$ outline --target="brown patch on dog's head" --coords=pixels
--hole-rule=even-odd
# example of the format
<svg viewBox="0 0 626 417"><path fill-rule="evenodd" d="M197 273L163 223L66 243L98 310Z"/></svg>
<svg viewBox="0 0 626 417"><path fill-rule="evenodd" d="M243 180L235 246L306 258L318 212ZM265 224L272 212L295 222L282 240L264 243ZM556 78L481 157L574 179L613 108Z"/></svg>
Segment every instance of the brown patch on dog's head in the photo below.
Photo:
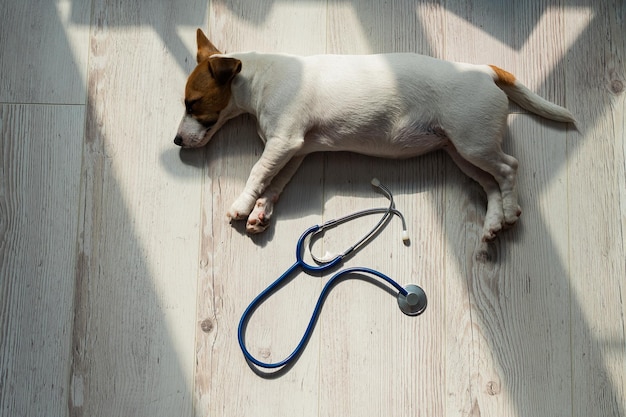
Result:
<svg viewBox="0 0 626 417"><path fill-rule="evenodd" d="M220 53L199 28L197 34L197 40L198 50L197 54L198 64L188 79L185 91L185 104L187 112L202 124L208 126L215 123L219 116L219 112L227 106L231 96L231 81L241 70L241 61L234 58L218 56Z"/></svg>
<svg viewBox="0 0 626 417"><path fill-rule="evenodd" d="M209 126L217 121L220 111L224 109L228 104L231 97L231 81L241 70L241 63L238 59L223 57L211 57L199 63L190 76L185 89L185 103L187 114L193 117L202 124Z"/></svg>
<svg viewBox="0 0 626 417"><path fill-rule="evenodd" d="M228 105L232 96L231 88L233 79L241 70L242 65L240 60L222 55L218 49L212 44L199 28L197 34L197 58L198 64L188 78L185 90L185 102L186 112L175 140L176 144L183 146L201 146L209 140L211 127L216 130L225 122L227 115L220 119L220 114Z"/></svg>

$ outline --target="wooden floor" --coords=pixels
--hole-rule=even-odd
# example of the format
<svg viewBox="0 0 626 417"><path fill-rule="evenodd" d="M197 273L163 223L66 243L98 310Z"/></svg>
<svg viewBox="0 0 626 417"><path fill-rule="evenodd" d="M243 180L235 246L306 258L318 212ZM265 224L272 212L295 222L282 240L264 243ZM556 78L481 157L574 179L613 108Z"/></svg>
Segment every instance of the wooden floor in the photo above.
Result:
<svg viewBox="0 0 626 417"><path fill-rule="evenodd" d="M623 0L385 0L217 0L213 1L5 0L0 6L0 416L527 416L626 417L626 6ZM399 162L346 154L310 155L278 203L271 231L249 238L240 224L230 225L224 216L262 150L251 117L229 123L204 150L182 151L171 143L183 110L183 84L195 61L195 28L202 27L222 50L282 51L303 54L414 51L452 60L496 64L514 73L535 92L570 109L580 121L580 131L512 110L504 148L520 160L519 185L523 215L518 225L487 246L479 241L486 196L442 153ZM412 244L403 246L397 220L345 265L374 267L403 283L419 283L429 295L428 309L422 316L410 318L399 312L394 297L366 280L344 281L332 291L305 352L290 370L272 378L259 376L248 366L239 349L236 334L239 317L250 300L293 262L296 239L308 226L357 210L387 203L368 183L374 175L392 190L408 222ZM262 359L278 361L296 345L326 278L301 276L256 312L248 328L249 349ZM376 220L369 218L328 233L318 250L339 251Z"/></svg>

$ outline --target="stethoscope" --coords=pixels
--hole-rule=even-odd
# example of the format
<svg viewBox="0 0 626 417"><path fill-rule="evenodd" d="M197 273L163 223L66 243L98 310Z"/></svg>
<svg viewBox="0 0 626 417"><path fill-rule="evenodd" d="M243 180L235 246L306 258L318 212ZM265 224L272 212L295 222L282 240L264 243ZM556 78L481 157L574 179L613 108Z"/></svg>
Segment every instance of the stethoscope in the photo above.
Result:
<svg viewBox="0 0 626 417"><path fill-rule="evenodd" d="M360 211L310 227L299 238L296 248L296 262L284 272L281 276L258 295L245 310L240 320L238 328L238 342L245 357L250 363L263 368L274 369L284 367L291 364L302 352L311 335L325 299L332 288L339 279L349 274L366 274L382 279L398 291L397 300L400 310L407 315L414 316L421 314L427 306L427 298L425 293L419 286L412 284L403 287L394 280L379 271L364 267L354 267L343 269L332 276L322 289L306 329L296 348L283 360L273 363L265 363L255 358L248 350L245 344L244 336L248 321L256 309L274 293L288 282L288 278L299 269L310 275L330 270L340 264L345 258L354 253L369 242L385 225L392 215L397 215L402 221L402 239L408 244L409 238L404 217L401 212L396 209L391 191L374 178L371 184L383 192L390 202L388 207L368 209ZM379 213L384 214L374 227L353 245L340 254L321 258L314 255L311 249L315 236L328 229L361 217ZM303 257L307 240L311 257L319 265L312 265L305 262Z"/></svg>

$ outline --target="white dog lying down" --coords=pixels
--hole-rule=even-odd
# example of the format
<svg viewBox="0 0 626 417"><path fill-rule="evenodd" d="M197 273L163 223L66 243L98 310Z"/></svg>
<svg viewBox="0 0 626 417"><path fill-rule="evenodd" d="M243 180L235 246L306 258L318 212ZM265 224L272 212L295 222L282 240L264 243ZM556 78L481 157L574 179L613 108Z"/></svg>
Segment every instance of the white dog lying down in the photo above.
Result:
<svg viewBox="0 0 626 417"><path fill-rule="evenodd" d="M243 113L254 114L258 123L258 132L265 145L264 152L253 168L244 189L227 214L232 219L247 219L247 230L251 233L262 232L268 227L274 204L306 154L319 151L348 151L389 158L408 158L443 148L464 173L478 182L486 192L488 203L482 238L491 241L504 226L514 225L521 213L516 190L517 159L502 152L501 145L508 112L508 97L527 110L552 120L574 123L574 119L569 111L545 100L529 90L511 74L495 66L455 63L415 54L389 54L358 56L324 55L304 57L282 54L243 53L221 54L199 28L197 34L197 66L188 78L185 93L186 110L174 142L183 147L204 146L225 122Z"/></svg>

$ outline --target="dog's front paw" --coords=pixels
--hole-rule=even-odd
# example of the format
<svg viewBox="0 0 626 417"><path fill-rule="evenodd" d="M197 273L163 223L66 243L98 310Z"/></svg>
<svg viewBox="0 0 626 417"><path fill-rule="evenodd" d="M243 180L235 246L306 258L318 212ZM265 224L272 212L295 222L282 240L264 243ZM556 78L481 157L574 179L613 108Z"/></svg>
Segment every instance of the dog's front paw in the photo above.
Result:
<svg viewBox="0 0 626 417"><path fill-rule="evenodd" d="M228 211L227 211L226 215L229 220L241 220L247 217L244 211L241 211L231 207L232 208Z"/></svg>
<svg viewBox="0 0 626 417"><path fill-rule="evenodd" d="M247 232L253 234L261 233L267 229L273 212L273 203L268 197L262 197L257 200L253 210L248 217L246 228Z"/></svg>
<svg viewBox="0 0 626 417"><path fill-rule="evenodd" d="M252 210L254 203L254 199L250 202L247 201L247 199L239 197L233 204L227 213L227 217L231 220L240 220L245 219Z"/></svg>

